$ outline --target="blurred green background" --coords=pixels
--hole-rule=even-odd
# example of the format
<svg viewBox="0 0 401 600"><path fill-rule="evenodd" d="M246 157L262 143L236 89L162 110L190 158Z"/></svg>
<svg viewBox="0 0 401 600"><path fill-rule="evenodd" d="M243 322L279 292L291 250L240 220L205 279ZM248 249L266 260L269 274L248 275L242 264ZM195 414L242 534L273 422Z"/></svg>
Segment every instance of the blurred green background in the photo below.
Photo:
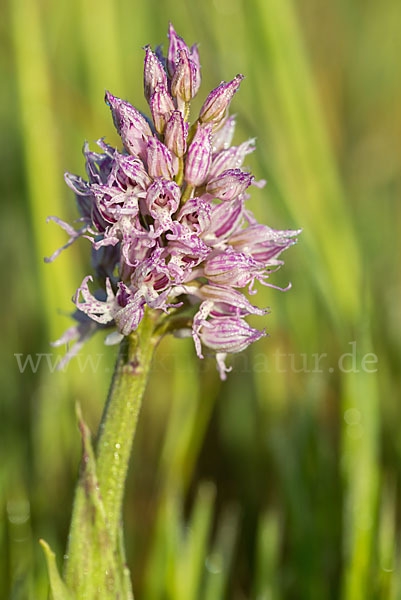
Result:
<svg viewBox="0 0 401 600"><path fill-rule="evenodd" d="M71 222L76 216L73 195L63 183L64 170L83 174L82 143L104 136L111 143L118 142L104 98L104 88L146 110L142 89L143 45L165 43L169 19L188 43L199 42L204 81L193 114L211 88L241 72L247 76L232 105L239 118L235 143L257 135L258 151L246 161L258 177L269 180L265 190L254 190L250 205L260 220L276 228L305 228L298 245L285 254L286 265L273 279L279 285L294 284L289 293L262 288L255 300L272 308L272 314L253 323L271 334L233 362L234 368L226 384L219 383L213 360L198 361L190 341L167 339L159 346L135 441L125 509L128 556L137 600L401 599L400 492L401 458L400 352L401 326L401 214L400 205L401 107L401 3L397 0L210 0L196 1L76 0L6 0L2 10L0 60L2 83L0 114L2 134L0 167L3 288L0 502L0 598L39 600L47 597L47 576L38 538L45 537L62 563L81 449L74 408L77 399L93 432L97 429L116 350L104 347L100 334L64 372L54 372L55 355L49 345L70 325L71 296L89 270L89 244L83 239L48 266L42 260L67 240L64 232L45 220L50 213Z"/></svg>

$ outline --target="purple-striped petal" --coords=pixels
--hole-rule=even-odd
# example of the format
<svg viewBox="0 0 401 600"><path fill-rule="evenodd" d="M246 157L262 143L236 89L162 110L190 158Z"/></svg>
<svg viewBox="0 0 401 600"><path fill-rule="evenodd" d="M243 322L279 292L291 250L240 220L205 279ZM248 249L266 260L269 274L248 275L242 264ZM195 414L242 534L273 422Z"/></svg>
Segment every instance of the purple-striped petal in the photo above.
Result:
<svg viewBox="0 0 401 600"><path fill-rule="evenodd" d="M223 82L208 95L201 109L199 117L200 121L204 123L209 123L215 125L219 124L225 116L227 110L235 93L238 89L242 80L244 79L244 75L238 74L230 83Z"/></svg>
<svg viewBox="0 0 401 600"><path fill-rule="evenodd" d="M297 242L296 236L300 234L302 230L285 230L283 231L275 230L265 225L259 224L255 224L237 232L231 236L229 242L236 250L251 256L255 260L265 265L278 257L286 249Z"/></svg>
<svg viewBox="0 0 401 600"><path fill-rule="evenodd" d="M188 47L182 38L178 36L172 24L170 22L168 35L169 39L169 45L167 57L167 69L171 79L174 75L177 67L178 59L178 55L180 50L185 50L189 55L189 51Z"/></svg>
<svg viewBox="0 0 401 600"><path fill-rule="evenodd" d="M267 309L261 309L251 304L243 294L229 286L205 284L199 290L199 295L202 299L212 301L213 305L209 313L221 316L239 316L243 317L252 314L262 316L270 311Z"/></svg>
<svg viewBox="0 0 401 600"><path fill-rule="evenodd" d="M207 259L204 266L204 274L207 279L214 283L222 285L228 285L237 288L242 288L244 287L263 274L263 270L260 264L253 260L253 258L242 253L233 252L232 250L227 250Z"/></svg>
<svg viewBox="0 0 401 600"><path fill-rule="evenodd" d="M173 101L164 84L158 83L150 101L150 107L155 127L157 133L162 134L164 131L166 124L175 108Z"/></svg>
<svg viewBox="0 0 401 600"><path fill-rule="evenodd" d="M173 78L171 84L171 92L173 96L178 98L187 104L195 95L198 87L198 68L195 63L191 60L189 54L184 48L178 51L178 60Z"/></svg>
<svg viewBox="0 0 401 600"><path fill-rule="evenodd" d="M207 347L219 353L237 353L242 351L247 348L250 344L258 340L266 335L265 331L254 330L243 318L217 317L203 322L194 335L198 336L202 343Z"/></svg>
<svg viewBox="0 0 401 600"><path fill-rule="evenodd" d="M211 127L208 125L204 125L198 124L196 132L188 151L185 166L185 179L189 185L198 186L203 184L207 176L210 167L212 154L211 139Z"/></svg>
<svg viewBox="0 0 401 600"><path fill-rule="evenodd" d="M110 106L112 113L114 122L117 129L128 152L143 158L146 148L147 139L153 134L146 118L136 109L127 102L120 99L106 91L106 103Z"/></svg>
<svg viewBox="0 0 401 600"><path fill-rule="evenodd" d="M184 121L183 117L180 111L174 111L171 115L166 127L164 134L164 142L168 149L178 157L183 157L187 148L188 123Z"/></svg>
<svg viewBox="0 0 401 600"><path fill-rule="evenodd" d="M246 155L254 151L255 149L255 139L254 138L245 142L238 146L235 146L219 152L218 154L214 155L209 175L210 178L214 178L226 170L240 168L243 164Z"/></svg>
<svg viewBox="0 0 401 600"><path fill-rule="evenodd" d="M230 201L244 192L249 186L254 178L254 176L239 169L230 169L209 180L206 187L206 191L214 197L224 201Z"/></svg>
<svg viewBox="0 0 401 600"><path fill-rule="evenodd" d="M204 231L202 236L205 242L206 243L211 246L218 245L229 238L241 225L243 221L244 205L244 198L242 194L229 203L223 203L213 207L210 217L210 224Z"/></svg>
<svg viewBox="0 0 401 600"><path fill-rule="evenodd" d="M175 172L173 161L173 157L167 147L155 137L151 137L148 141L147 146L147 162L149 175L153 178L162 177L165 179L173 179Z"/></svg>
<svg viewBox="0 0 401 600"><path fill-rule="evenodd" d="M167 90L167 76L164 67L156 55L151 49L148 44L145 48L146 53L144 63L144 94L147 101L149 102L158 84L162 84Z"/></svg>
<svg viewBox="0 0 401 600"><path fill-rule="evenodd" d="M234 135L236 123L235 117L234 115L227 118L222 126L214 133L212 145L213 145L213 152L214 154L222 150L228 149L231 144Z"/></svg>

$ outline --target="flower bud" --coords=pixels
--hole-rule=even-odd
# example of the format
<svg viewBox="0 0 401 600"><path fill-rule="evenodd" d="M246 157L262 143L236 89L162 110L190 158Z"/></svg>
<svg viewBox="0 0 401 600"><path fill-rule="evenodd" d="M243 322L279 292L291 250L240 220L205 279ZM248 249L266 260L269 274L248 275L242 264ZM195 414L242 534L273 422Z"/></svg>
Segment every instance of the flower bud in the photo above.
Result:
<svg viewBox="0 0 401 600"><path fill-rule="evenodd" d="M152 136L152 132L148 122L144 116L136 109L127 102L115 97L106 90L105 100L111 110L115 126L122 139L124 145L130 154L136 154L143 159L146 148L146 142L148 137Z"/></svg>
<svg viewBox="0 0 401 600"><path fill-rule="evenodd" d="M160 134L162 134L166 124L175 108L173 101L165 86L158 83L150 101L150 107L156 131Z"/></svg>
<svg viewBox="0 0 401 600"><path fill-rule="evenodd" d="M186 142L188 131L188 123L185 122L180 111L174 111L171 115L164 132L164 142L170 151L174 153L177 157L181 157L185 154L187 146Z"/></svg>
<svg viewBox="0 0 401 600"><path fill-rule="evenodd" d="M149 102L156 88L157 84L162 83L166 89L167 87L167 76L162 64L150 47L149 45L145 47L146 52L144 64L144 94L147 101Z"/></svg>
<svg viewBox="0 0 401 600"><path fill-rule="evenodd" d="M203 184L207 176L210 167L212 154L211 141L211 127L208 125L204 126L198 124L196 133L190 146L187 155L185 167L185 179L189 185L198 186Z"/></svg>
<svg viewBox="0 0 401 600"><path fill-rule="evenodd" d="M238 74L230 83L223 82L208 95L201 109L199 117L200 121L204 123L210 123L214 125L218 124L224 117L229 106L233 96L238 89L242 80L244 79L244 75Z"/></svg>
<svg viewBox="0 0 401 600"><path fill-rule="evenodd" d="M179 58L174 75L172 79L171 90L172 95L185 102L189 102L194 96L198 77L196 64L190 59L187 51L184 49L179 50Z"/></svg>
<svg viewBox="0 0 401 600"><path fill-rule="evenodd" d="M229 201L238 196L248 188L254 178L251 174L238 169L229 169L208 182L206 187L206 191L218 199L225 201Z"/></svg>
<svg viewBox="0 0 401 600"><path fill-rule="evenodd" d="M204 268L204 275L211 281L220 285L227 285L242 288L252 281L262 272L261 265L254 261L251 257L244 254L227 250L206 260Z"/></svg>
<svg viewBox="0 0 401 600"><path fill-rule="evenodd" d="M155 137L151 137L148 141L147 146L147 162L149 175L153 178L158 177L162 177L166 179L172 179L174 175L173 158L168 148Z"/></svg>
<svg viewBox="0 0 401 600"><path fill-rule="evenodd" d="M204 345L220 353L237 353L242 351L255 341L266 335L265 331L261 331L251 328L245 320L241 318L222 317L220 318L213 318L205 322L199 331L198 335Z"/></svg>
<svg viewBox="0 0 401 600"><path fill-rule="evenodd" d="M219 314L219 316L246 316L252 314L262 316L268 312L268 309L261 309L251 304L245 296L240 292L228 286L214 285L206 284L201 287L198 293L201 299L213 301L213 307L210 311L210 314L214 315Z"/></svg>
<svg viewBox="0 0 401 600"><path fill-rule="evenodd" d="M230 239L230 244L240 251L251 256L255 260L261 263L265 264L274 260L285 250L298 240L294 239L302 230L275 230L263 224L251 225L235 234Z"/></svg>
<svg viewBox="0 0 401 600"><path fill-rule="evenodd" d="M167 59L167 69L169 74L172 79L176 70L179 51L183 49L189 54L189 50L182 38L178 36L172 24L170 22L169 27L169 31L168 35L169 39L169 45Z"/></svg>

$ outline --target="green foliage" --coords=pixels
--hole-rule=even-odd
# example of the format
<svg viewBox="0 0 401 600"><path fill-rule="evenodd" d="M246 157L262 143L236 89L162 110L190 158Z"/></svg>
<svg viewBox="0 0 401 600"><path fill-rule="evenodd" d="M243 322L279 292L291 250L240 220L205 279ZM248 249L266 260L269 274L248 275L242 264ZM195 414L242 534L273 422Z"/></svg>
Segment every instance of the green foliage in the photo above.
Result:
<svg viewBox="0 0 401 600"><path fill-rule="evenodd" d="M65 580L74 598L97 598L111 599L119 597L128 599L133 597L131 587L125 576L125 565L119 549L120 545L114 538L114 533L107 519L107 514L104 500L100 490L98 474L99 470L92 444L90 431L84 422L78 408L79 426L82 438L82 465L74 500L74 507L67 552L65 556ZM50 585L54 600L58 600L55 584L60 585L52 573L54 569L48 558L48 567L50 579Z"/></svg>
<svg viewBox="0 0 401 600"><path fill-rule="evenodd" d="M72 195L62 182L63 169L82 174L83 164L79 151L85 138L117 141L103 96L105 87L144 110L141 46L164 42L169 19L188 42L199 41L204 78L198 102L221 81L243 71L247 78L233 104L238 117L237 141L257 135L257 151L249 159L256 175L269 181L264 191L253 190L252 208L261 220L276 228L304 227L299 245L287 252L285 268L275 275L274 284L294 284L290 293L261 289L254 301L273 308L265 323L271 336L257 343L253 352L236 357L227 384L220 384L212 361L196 359L190 340L164 339L158 348L135 440L125 510L127 559L135 598L146 600L298 599L319 600L397 599L401 597L400 508L400 272L400 82L399 73L401 4L395 0L377 2L313 0L206 0L202 2L103 0L44 2L37 0L7 0L2 25L0 67L4 80L0 110L3 143L1 147L3 304L2 393L0 492L0 598L37 600L48 597L48 575L38 538L46 539L58 558L63 558L81 452L73 406L78 399L91 431L97 430L115 356L99 335L64 372L54 373L55 354L41 359L37 369L21 368L27 356L53 352L48 344L69 326L70 298L89 268L84 239L47 266L42 260L65 242L65 233L44 219L55 214L70 222L76 217ZM54 599L66 598L50 547L44 544ZM107 547L100 551L98 561L107 561ZM325 354L317 367L315 354Z"/></svg>
<svg viewBox="0 0 401 600"><path fill-rule="evenodd" d="M48 545L44 540L40 540L40 543L43 549L46 559L50 585L51 593L53 600L71 600L72 597L66 586L63 582L58 571L55 554L52 551Z"/></svg>

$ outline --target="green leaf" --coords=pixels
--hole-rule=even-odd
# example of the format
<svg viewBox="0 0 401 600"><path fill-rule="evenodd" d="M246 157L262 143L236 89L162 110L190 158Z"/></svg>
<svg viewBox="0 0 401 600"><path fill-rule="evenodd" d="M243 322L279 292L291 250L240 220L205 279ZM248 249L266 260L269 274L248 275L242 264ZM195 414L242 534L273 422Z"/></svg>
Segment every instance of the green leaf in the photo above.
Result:
<svg viewBox="0 0 401 600"><path fill-rule="evenodd" d="M65 584L61 579L56 562L55 555L48 544L42 538L39 542L43 548L47 564L47 568L49 577L51 594L53 600L73 600L73 597Z"/></svg>
<svg viewBox="0 0 401 600"><path fill-rule="evenodd" d="M82 438L83 453L80 477L75 499L73 516L66 562L66 580L70 588L74 590L78 597L114 599L119 592L122 598L129 600L132 596L127 581L126 568L119 548L113 547L111 533L99 487L96 469L96 462L91 440L91 432L83 420L79 406L77 406L77 415Z"/></svg>

